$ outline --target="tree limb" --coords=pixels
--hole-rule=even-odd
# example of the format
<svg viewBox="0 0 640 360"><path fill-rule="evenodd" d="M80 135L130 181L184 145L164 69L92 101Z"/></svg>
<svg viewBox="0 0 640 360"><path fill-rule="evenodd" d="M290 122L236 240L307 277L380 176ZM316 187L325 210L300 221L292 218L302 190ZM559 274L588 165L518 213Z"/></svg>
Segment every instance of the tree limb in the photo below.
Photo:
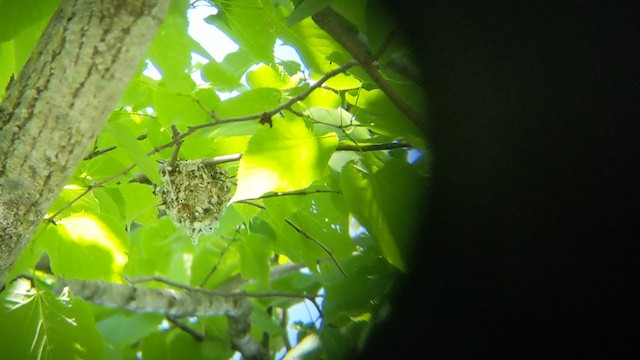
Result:
<svg viewBox="0 0 640 360"><path fill-rule="evenodd" d="M246 296L224 296L211 294L205 291L162 289L155 289L138 287L122 284L107 283L100 281L90 281L66 279L60 279L58 287L69 287L73 294L99 305L124 309L140 313L161 313L171 318L175 318L187 316L206 316L225 315L229 321L229 332L232 342L232 347L242 353L243 357L250 359L268 359L268 354L260 343L251 337L250 330L250 318L252 307Z"/></svg>
<svg viewBox="0 0 640 360"><path fill-rule="evenodd" d="M54 14L27 62L16 79L8 88L0 107L0 287L43 217L97 135L143 58L150 43L166 12L170 1L166 0L128 1L64 0Z"/></svg>
<svg viewBox="0 0 640 360"><path fill-rule="evenodd" d="M425 123L423 117L402 98L382 75L378 70L377 59L371 52L368 47L360 37L357 28L339 13L328 6L312 15L312 18L317 25L335 39L341 46L347 50L371 78L374 82L387 96L394 104L417 128L426 133Z"/></svg>

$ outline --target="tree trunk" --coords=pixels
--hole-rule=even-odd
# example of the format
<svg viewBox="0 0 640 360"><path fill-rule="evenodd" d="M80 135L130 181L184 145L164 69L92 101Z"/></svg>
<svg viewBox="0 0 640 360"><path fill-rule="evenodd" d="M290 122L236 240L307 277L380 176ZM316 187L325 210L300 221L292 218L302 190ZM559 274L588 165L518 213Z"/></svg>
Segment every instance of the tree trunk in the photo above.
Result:
<svg viewBox="0 0 640 360"><path fill-rule="evenodd" d="M63 0L59 8L54 14L29 59L14 82L9 84L4 100L0 105L0 289L23 249L27 245L46 212L82 158L87 148L94 140L130 79L136 71L168 8L169 0Z"/></svg>

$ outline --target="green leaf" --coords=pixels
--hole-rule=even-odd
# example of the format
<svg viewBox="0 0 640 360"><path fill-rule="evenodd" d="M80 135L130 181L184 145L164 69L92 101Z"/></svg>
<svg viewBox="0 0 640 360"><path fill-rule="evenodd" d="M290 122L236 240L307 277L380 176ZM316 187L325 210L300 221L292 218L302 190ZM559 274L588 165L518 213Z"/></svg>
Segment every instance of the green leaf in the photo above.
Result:
<svg viewBox="0 0 640 360"><path fill-rule="evenodd" d="M342 210L334 206L337 200L332 201L332 197L341 198L343 196L336 194L317 194L313 195L308 195L298 201L298 212L291 218L294 222L331 251L336 258L349 257L355 249L355 245L349 235L348 215L344 210L346 204L342 206ZM310 246L318 247L318 245L314 244Z"/></svg>
<svg viewBox="0 0 640 360"><path fill-rule="evenodd" d="M264 88L259 88L246 91L235 97L226 100L221 103L218 109L214 109L217 116L221 118L226 118L243 116L259 114L268 110L270 110L279 105L282 96L281 91L276 89Z"/></svg>
<svg viewBox="0 0 640 360"><path fill-rule="evenodd" d="M121 112L116 114L114 119L106 124L105 128L116 142L118 146L122 148L135 164L139 166L146 176L155 183L161 183L161 178L158 172L158 165L153 159L146 155L147 151L143 147L136 138L139 134L134 134L135 125L137 118L126 113Z"/></svg>
<svg viewBox="0 0 640 360"><path fill-rule="evenodd" d="M332 77L325 82L325 86L332 89L339 91L349 90L354 89L361 88L362 84L358 79L353 76L342 73Z"/></svg>
<svg viewBox="0 0 640 360"><path fill-rule="evenodd" d="M343 168L342 179L342 188L350 208L357 219L372 235L380 247L382 253L389 261L400 269L404 269L404 263L410 251L408 240L412 238L415 227L413 220L415 214L421 205L422 194L425 184L425 179L410 165L400 160L392 159L379 171L372 175L363 171L352 164L348 164Z"/></svg>
<svg viewBox="0 0 640 360"><path fill-rule="evenodd" d="M179 125L198 125L207 122L211 120L210 116L205 109L202 108L191 95L186 95L178 94L162 89L158 89L154 94L154 107L157 113L157 117L162 126L167 128L174 124ZM214 97L216 95L211 91Z"/></svg>
<svg viewBox="0 0 640 360"><path fill-rule="evenodd" d="M148 225L138 228L130 234L130 245L128 250L129 260L126 265L125 272L130 278L155 275L162 276L171 280L187 283L189 282L189 266L187 258L191 258L194 249L188 236L184 231L177 229L168 217L161 217L156 225Z"/></svg>
<svg viewBox="0 0 640 360"><path fill-rule="evenodd" d="M92 193L98 201L99 207L99 212L112 215L114 218L122 220L122 226L125 227L126 217L126 209L125 200L119 188L101 187L92 190Z"/></svg>
<svg viewBox="0 0 640 360"><path fill-rule="evenodd" d="M287 23L289 26L293 26L305 18L309 17L328 6L333 0L306 0L296 7L290 14L287 18Z"/></svg>
<svg viewBox="0 0 640 360"><path fill-rule="evenodd" d="M321 177L339 140L334 132L320 136L314 136L305 126L303 121L298 118L273 118L273 128L265 126L257 132L250 141L246 151L240 162L238 173L238 186L231 202L258 197L267 192L272 191L276 192L300 190L307 187L315 180Z"/></svg>
<svg viewBox="0 0 640 360"><path fill-rule="evenodd" d="M107 342L119 349L125 346L130 345L157 330L164 317L160 314L133 314L117 313L98 322L97 327Z"/></svg>
<svg viewBox="0 0 640 360"><path fill-rule="evenodd" d="M126 216L125 220L127 225L130 225L134 220L138 223L144 225L152 225L158 223L158 206L161 201L153 192L152 187L144 184L128 183L120 186L119 189L126 202Z"/></svg>
<svg viewBox="0 0 640 360"><path fill-rule="evenodd" d="M148 359L159 360L168 359L167 346L167 337L166 332L153 332L147 336L141 341L140 350L143 359Z"/></svg>
<svg viewBox="0 0 640 360"><path fill-rule="evenodd" d="M421 132L415 125L410 122L404 114L400 112L382 90L376 89L371 90L361 89L357 95L347 94L347 99L353 106L353 112L360 121L369 124L370 128L380 133L387 135L403 137L421 150L426 151L426 146L423 139L420 137Z"/></svg>
<svg viewBox="0 0 640 360"><path fill-rule="evenodd" d="M267 211L268 216L273 220L271 223L275 230L278 231L285 225L285 220L298 211L299 202L292 196L279 196L275 197L262 199Z"/></svg>
<svg viewBox="0 0 640 360"><path fill-rule="evenodd" d="M10 40L15 37L21 32L31 26L40 22L45 22L53 13L61 0L44 1L34 0L24 0L20 2L10 1L0 1L0 23L4 24L0 28L0 42L4 42Z"/></svg>
<svg viewBox="0 0 640 360"><path fill-rule="evenodd" d="M273 49L276 38L276 31L275 27L276 19L273 13L273 7L269 5L263 5L261 0L236 0L232 2L221 2L217 3L219 12L206 18L207 22L217 27L237 42L240 48L247 49L256 60L266 63L273 63Z"/></svg>
<svg viewBox="0 0 640 360"><path fill-rule="evenodd" d="M105 214L78 213L57 221L57 225L47 227L38 239L39 245L49 254L52 272L59 276L91 280L106 280L120 282L122 278L123 268L127 260L126 248L127 236L119 222L109 215Z"/></svg>
<svg viewBox="0 0 640 360"><path fill-rule="evenodd" d="M58 298L48 289L30 289L22 284L22 289L10 288L4 291L7 296L15 296L17 291L28 293L19 299L4 299L0 312L0 346L3 358L12 359L42 358L49 359L104 359L105 348L103 340L97 330L93 317L89 308L83 300L76 298L69 300Z"/></svg>
<svg viewBox="0 0 640 360"><path fill-rule="evenodd" d="M188 26L187 13L187 9L190 3L189 0L173 0L161 26L149 48L148 55L153 64L157 66L162 75L163 82L170 88L180 92L187 92L183 87L186 73L191 67L191 53L194 52L207 59L211 59L211 57L205 49L196 41L189 36L187 30Z"/></svg>
<svg viewBox="0 0 640 360"><path fill-rule="evenodd" d="M340 106L341 102L340 96L334 92L323 88L318 88L312 92L309 96L302 101L303 104L310 108L313 107L320 107L324 108L333 109Z"/></svg>
<svg viewBox="0 0 640 360"><path fill-rule="evenodd" d="M273 238L267 234L269 232L261 231L253 225L250 231L244 236L240 242L238 249L240 256L240 268L243 278L255 280L268 287L269 285L269 273L271 252L273 245Z"/></svg>
<svg viewBox="0 0 640 360"><path fill-rule="evenodd" d="M203 66L201 71L204 79L210 83L217 91L231 91L241 87L240 78L229 69L225 67L223 63L219 63L213 60Z"/></svg>
<svg viewBox="0 0 640 360"><path fill-rule="evenodd" d="M291 78L284 70L284 69L276 65L269 66L267 65L262 65L248 72L246 80L250 87L255 88L271 88L283 90L292 88L296 85L296 81Z"/></svg>
<svg viewBox="0 0 640 360"><path fill-rule="evenodd" d="M231 240L226 238L220 238L210 241L200 241L196 247L193 258L191 270L192 274L191 279L191 284L195 286L199 286L216 264L220 261L219 265L206 283L204 287L209 288L214 288L239 272L239 254L237 249L238 241L227 248Z"/></svg>
<svg viewBox="0 0 640 360"><path fill-rule="evenodd" d="M311 18L305 18L293 26L289 26L285 21L278 22L278 29L280 32L282 40L296 49L300 55L305 65L318 77L330 70L337 68L339 65L329 59L329 55L339 53L341 58L350 58L345 51L333 38L320 28L315 23ZM288 16L280 6L281 16Z"/></svg>
<svg viewBox="0 0 640 360"><path fill-rule="evenodd" d="M99 213L99 205L97 199L90 193L80 196L88 190L83 186L72 184L67 184L63 189L54 202L48 212L50 216L64 207L67 206L57 217L60 218L72 215L81 212ZM79 198L75 202L69 205L70 202L76 199Z"/></svg>

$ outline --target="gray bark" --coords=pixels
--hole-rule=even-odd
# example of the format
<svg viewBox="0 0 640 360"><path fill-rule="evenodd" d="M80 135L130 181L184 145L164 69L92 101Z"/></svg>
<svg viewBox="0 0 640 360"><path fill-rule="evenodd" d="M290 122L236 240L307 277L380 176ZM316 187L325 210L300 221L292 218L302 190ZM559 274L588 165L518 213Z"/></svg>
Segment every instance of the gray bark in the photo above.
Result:
<svg viewBox="0 0 640 360"><path fill-rule="evenodd" d="M225 315L228 320L228 329L233 349L239 351L245 359L268 359L268 352L250 334L252 305L245 296L233 295L219 295L203 289L180 290L147 288L99 281L89 281L70 279L60 279L58 284L59 290L65 287L69 287L73 294L93 303L105 306L123 309L140 313L160 313L172 317Z"/></svg>
<svg viewBox="0 0 640 360"><path fill-rule="evenodd" d="M0 290L6 277L51 205L97 135L127 84L136 71L168 8L169 0L63 0L59 8L54 14L28 61L15 81L10 84L0 107Z"/></svg>

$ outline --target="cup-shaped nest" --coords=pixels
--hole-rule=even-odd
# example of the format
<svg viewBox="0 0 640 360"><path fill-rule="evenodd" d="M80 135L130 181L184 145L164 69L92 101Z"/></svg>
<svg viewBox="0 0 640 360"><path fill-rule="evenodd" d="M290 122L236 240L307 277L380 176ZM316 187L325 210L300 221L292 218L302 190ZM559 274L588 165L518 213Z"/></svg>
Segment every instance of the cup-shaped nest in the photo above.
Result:
<svg viewBox="0 0 640 360"><path fill-rule="evenodd" d="M210 233L216 227L224 208L228 202L231 194L230 177L226 171L212 164L207 164L200 160L177 161L172 167L165 165L160 166L160 173L163 178L163 184L156 188L156 192L162 199L167 213L174 223L181 227L190 235L192 242L196 244L200 235Z"/></svg>

